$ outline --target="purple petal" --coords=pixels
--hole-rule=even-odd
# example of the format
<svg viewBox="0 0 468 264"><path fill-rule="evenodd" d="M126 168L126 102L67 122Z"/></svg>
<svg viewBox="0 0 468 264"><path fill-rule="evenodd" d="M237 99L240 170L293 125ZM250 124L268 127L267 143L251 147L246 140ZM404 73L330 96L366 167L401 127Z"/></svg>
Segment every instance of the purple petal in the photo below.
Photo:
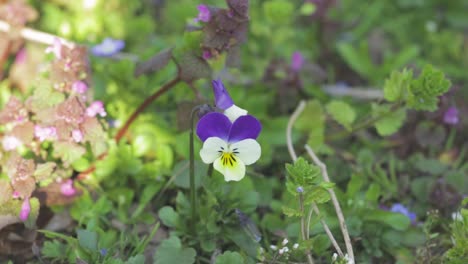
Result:
<svg viewBox="0 0 468 264"><path fill-rule="evenodd" d="M232 124L227 117L223 114L215 112L213 112L205 115L200 119L198 123L196 132L199 138L204 142L207 138L212 137L218 137L224 140L228 139L229 132Z"/></svg>
<svg viewBox="0 0 468 264"><path fill-rule="evenodd" d="M111 56L121 51L125 46L125 42L122 40L114 39L110 38L106 38L103 42L95 46L91 49L92 54L96 56L100 56L104 57Z"/></svg>
<svg viewBox="0 0 468 264"><path fill-rule="evenodd" d="M221 108L219 109L225 110L230 107L234 104L229 94L225 88L221 80L213 80L212 82L215 99L215 103L216 107Z"/></svg>
<svg viewBox="0 0 468 264"><path fill-rule="evenodd" d="M254 117L250 115L246 115L240 117L236 119L232 125L231 129L229 132L228 142L232 143L237 142L246 139L256 139L261 131L262 127L259 121Z"/></svg>
<svg viewBox="0 0 468 264"><path fill-rule="evenodd" d="M444 115L443 119L445 123L450 125L454 125L458 124L459 120L458 110L457 108L452 106L453 107L448 108Z"/></svg>
<svg viewBox="0 0 468 264"><path fill-rule="evenodd" d="M297 51L293 53L291 60L291 67L293 71L300 71L304 63L304 58L300 52Z"/></svg>

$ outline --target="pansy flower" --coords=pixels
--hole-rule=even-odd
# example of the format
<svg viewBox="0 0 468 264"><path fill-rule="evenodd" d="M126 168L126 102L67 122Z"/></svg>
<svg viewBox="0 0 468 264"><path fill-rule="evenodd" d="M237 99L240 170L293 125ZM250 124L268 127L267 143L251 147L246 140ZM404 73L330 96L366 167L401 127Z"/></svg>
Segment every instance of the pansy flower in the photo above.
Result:
<svg viewBox="0 0 468 264"><path fill-rule="evenodd" d="M204 142L200 154L203 162L207 164L213 163L213 168L223 174L226 181L240 181L245 175L246 165L252 164L260 158L261 154L261 148L259 144L256 140L261 130L261 124L256 118L250 115L245 115L238 117L233 123L226 115L216 112L212 112L202 117L197 125L197 136Z"/></svg>
<svg viewBox="0 0 468 264"><path fill-rule="evenodd" d="M215 103L216 107L224 111L224 114L228 117L231 122L233 122L241 116L247 115L248 112L246 110L239 107L234 104L232 99L223 84L221 80L213 80L212 82L215 99Z"/></svg>

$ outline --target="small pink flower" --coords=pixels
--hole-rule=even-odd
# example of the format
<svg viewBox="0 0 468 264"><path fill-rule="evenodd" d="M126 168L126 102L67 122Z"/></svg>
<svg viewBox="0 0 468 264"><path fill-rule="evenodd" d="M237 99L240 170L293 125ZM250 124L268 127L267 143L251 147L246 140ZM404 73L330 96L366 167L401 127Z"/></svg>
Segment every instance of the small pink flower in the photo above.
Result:
<svg viewBox="0 0 468 264"><path fill-rule="evenodd" d="M300 52L297 51L293 53L291 59L291 69L294 71L300 71L304 63L304 58Z"/></svg>
<svg viewBox="0 0 468 264"><path fill-rule="evenodd" d="M101 117L105 117L107 114L104 108L104 106L103 102L99 101L94 101L86 110L86 112L87 116L92 117L94 117L99 114Z"/></svg>
<svg viewBox="0 0 468 264"><path fill-rule="evenodd" d="M205 22L209 22L211 18L211 14L209 9L207 6L202 4L203 5L198 5L197 8L199 12L197 18L194 19L195 22L199 22L200 21Z"/></svg>
<svg viewBox="0 0 468 264"><path fill-rule="evenodd" d="M61 193L66 196L68 197L70 196L74 196L76 194L76 190L73 185L73 180L69 179L68 180L62 183L60 187Z"/></svg>
<svg viewBox="0 0 468 264"><path fill-rule="evenodd" d="M20 195L18 191L14 191L12 195L13 200L14 199L16 199L20 198Z"/></svg>
<svg viewBox="0 0 468 264"><path fill-rule="evenodd" d="M77 143L82 142L83 138L83 134L82 133L79 129L76 129L72 131L72 136L73 140Z"/></svg>
<svg viewBox="0 0 468 264"><path fill-rule="evenodd" d="M30 201L29 198L25 198L22 204L22 205L19 217L20 217L21 221L26 221L28 219L31 209L30 205Z"/></svg>
<svg viewBox="0 0 468 264"><path fill-rule="evenodd" d="M13 136L5 136L2 141L2 145L4 150L9 151L14 150L20 146L21 146L22 143L17 137Z"/></svg>
<svg viewBox="0 0 468 264"><path fill-rule="evenodd" d="M34 132L35 136L39 139L40 142L42 142L46 140L52 140L57 139L57 132L55 127L46 127L42 128L42 127L36 125L34 129L35 130Z"/></svg>
<svg viewBox="0 0 468 264"><path fill-rule="evenodd" d="M86 83L82 81L77 81L72 84L72 90L77 93L82 94L83 94L87 91L88 87Z"/></svg>
<svg viewBox="0 0 468 264"><path fill-rule="evenodd" d="M61 54L62 44L60 39L58 38L54 38L54 43L45 50L46 53L53 53L55 55L56 59L60 59L61 58Z"/></svg>

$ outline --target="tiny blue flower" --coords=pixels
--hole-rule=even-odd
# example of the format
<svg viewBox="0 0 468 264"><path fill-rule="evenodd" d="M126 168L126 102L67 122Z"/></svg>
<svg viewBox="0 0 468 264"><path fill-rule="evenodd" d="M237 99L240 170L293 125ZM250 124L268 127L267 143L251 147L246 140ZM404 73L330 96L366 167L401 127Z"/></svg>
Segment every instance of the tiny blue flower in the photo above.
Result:
<svg viewBox="0 0 468 264"><path fill-rule="evenodd" d="M397 204L393 204L390 210L391 212L400 213L408 217L413 224L416 220L416 215L414 212L408 211L410 210L403 205L399 203L395 203Z"/></svg>
<svg viewBox="0 0 468 264"><path fill-rule="evenodd" d="M107 254L107 249L104 248L100 250L101 257L102 256L106 256Z"/></svg>
<svg viewBox="0 0 468 264"><path fill-rule="evenodd" d="M125 46L125 42L122 40L114 39L110 38L106 38L101 43L94 46L91 49L92 54L96 56L103 57L108 57L113 55L121 51Z"/></svg>
<svg viewBox="0 0 468 264"><path fill-rule="evenodd" d="M303 193L304 191L303 187L301 186L300 186L296 188L296 191L299 193Z"/></svg>

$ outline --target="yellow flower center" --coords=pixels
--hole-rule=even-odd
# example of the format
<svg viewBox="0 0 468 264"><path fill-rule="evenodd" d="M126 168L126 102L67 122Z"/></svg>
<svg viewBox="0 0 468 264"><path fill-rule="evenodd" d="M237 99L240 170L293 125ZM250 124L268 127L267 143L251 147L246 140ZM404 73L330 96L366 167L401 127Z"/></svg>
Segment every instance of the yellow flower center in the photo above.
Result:
<svg viewBox="0 0 468 264"><path fill-rule="evenodd" d="M221 155L221 161L223 165L223 166L227 166L232 168L233 167L235 166L237 161L235 156L234 153L230 152L223 152Z"/></svg>

